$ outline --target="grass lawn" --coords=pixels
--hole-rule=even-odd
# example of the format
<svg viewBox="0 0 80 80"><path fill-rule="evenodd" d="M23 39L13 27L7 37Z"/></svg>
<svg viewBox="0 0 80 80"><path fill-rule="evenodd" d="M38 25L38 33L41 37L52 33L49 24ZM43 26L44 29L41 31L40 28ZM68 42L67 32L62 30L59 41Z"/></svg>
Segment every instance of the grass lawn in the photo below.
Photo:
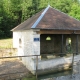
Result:
<svg viewBox="0 0 80 80"><path fill-rule="evenodd" d="M0 39L0 49L2 49L5 48L3 49L8 48L12 48L12 43L13 45L12 40L12 38L8 38L10 39Z"/></svg>

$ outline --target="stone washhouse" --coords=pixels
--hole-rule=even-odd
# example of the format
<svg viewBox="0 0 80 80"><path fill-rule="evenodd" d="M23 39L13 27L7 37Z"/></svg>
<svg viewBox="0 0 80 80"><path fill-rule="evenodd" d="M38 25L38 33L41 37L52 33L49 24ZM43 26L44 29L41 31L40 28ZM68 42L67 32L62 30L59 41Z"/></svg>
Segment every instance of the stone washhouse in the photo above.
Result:
<svg viewBox="0 0 80 80"><path fill-rule="evenodd" d="M57 57L57 55L61 57L61 56L65 56L61 54L64 53L65 55L69 52L67 51L71 51L71 53L75 53L75 54L79 55L80 49L80 21L77 20L71 17L64 13L59 11L60 10L55 9L50 6L49 6L47 7L33 16L27 20L23 22L16 27L11 30L12 32L13 30L13 47L18 49L18 56L36 55L51 54L55 54ZM61 62L66 64L67 63L70 63L70 60L69 62L67 61L66 63L66 60L65 58L61 58L61 61L59 59L55 60L52 58L50 59L49 60L47 55L43 55L45 56L38 56L38 73L40 74L45 73L56 70L58 69L52 69L54 68L52 67L56 68L57 65ZM36 57L34 56L30 56L32 57L22 57L21 59L24 65L26 65L27 68L34 74L35 74L36 68ZM46 60L44 59L42 58L46 58ZM70 47L67 47L68 46Z"/></svg>

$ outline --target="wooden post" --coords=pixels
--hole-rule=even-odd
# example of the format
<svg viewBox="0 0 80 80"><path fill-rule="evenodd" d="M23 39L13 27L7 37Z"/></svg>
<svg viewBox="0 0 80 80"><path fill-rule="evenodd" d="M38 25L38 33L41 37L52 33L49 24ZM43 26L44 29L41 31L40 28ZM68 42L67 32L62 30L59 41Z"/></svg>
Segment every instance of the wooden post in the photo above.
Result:
<svg viewBox="0 0 80 80"><path fill-rule="evenodd" d="M61 53L63 53L63 33L62 35L62 40L61 49Z"/></svg>
<svg viewBox="0 0 80 80"><path fill-rule="evenodd" d="M78 54L78 33L76 36L76 54Z"/></svg>
<svg viewBox="0 0 80 80"><path fill-rule="evenodd" d="M38 56L36 56L36 80L38 80L37 70L38 68Z"/></svg>

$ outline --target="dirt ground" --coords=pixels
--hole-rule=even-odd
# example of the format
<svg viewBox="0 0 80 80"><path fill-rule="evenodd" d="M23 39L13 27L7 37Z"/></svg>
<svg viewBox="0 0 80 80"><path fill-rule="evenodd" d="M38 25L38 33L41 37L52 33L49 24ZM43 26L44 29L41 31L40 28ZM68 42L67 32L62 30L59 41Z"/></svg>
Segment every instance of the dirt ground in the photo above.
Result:
<svg viewBox="0 0 80 80"><path fill-rule="evenodd" d="M31 74L28 70L22 63L19 59L15 58L10 58L12 59L6 58L8 59L0 59L0 80L6 80L17 79L21 78L25 76L29 76L29 74Z"/></svg>

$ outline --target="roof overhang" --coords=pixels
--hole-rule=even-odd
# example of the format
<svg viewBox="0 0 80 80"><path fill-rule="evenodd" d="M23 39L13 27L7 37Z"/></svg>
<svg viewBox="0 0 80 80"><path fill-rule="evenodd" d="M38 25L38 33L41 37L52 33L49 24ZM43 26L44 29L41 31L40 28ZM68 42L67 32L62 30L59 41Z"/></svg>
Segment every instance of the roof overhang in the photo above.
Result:
<svg viewBox="0 0 80 80"><path fill-rule="evenodd" d="M41 30L36 32L39 34L80 34L80 30Z"/></svg>

